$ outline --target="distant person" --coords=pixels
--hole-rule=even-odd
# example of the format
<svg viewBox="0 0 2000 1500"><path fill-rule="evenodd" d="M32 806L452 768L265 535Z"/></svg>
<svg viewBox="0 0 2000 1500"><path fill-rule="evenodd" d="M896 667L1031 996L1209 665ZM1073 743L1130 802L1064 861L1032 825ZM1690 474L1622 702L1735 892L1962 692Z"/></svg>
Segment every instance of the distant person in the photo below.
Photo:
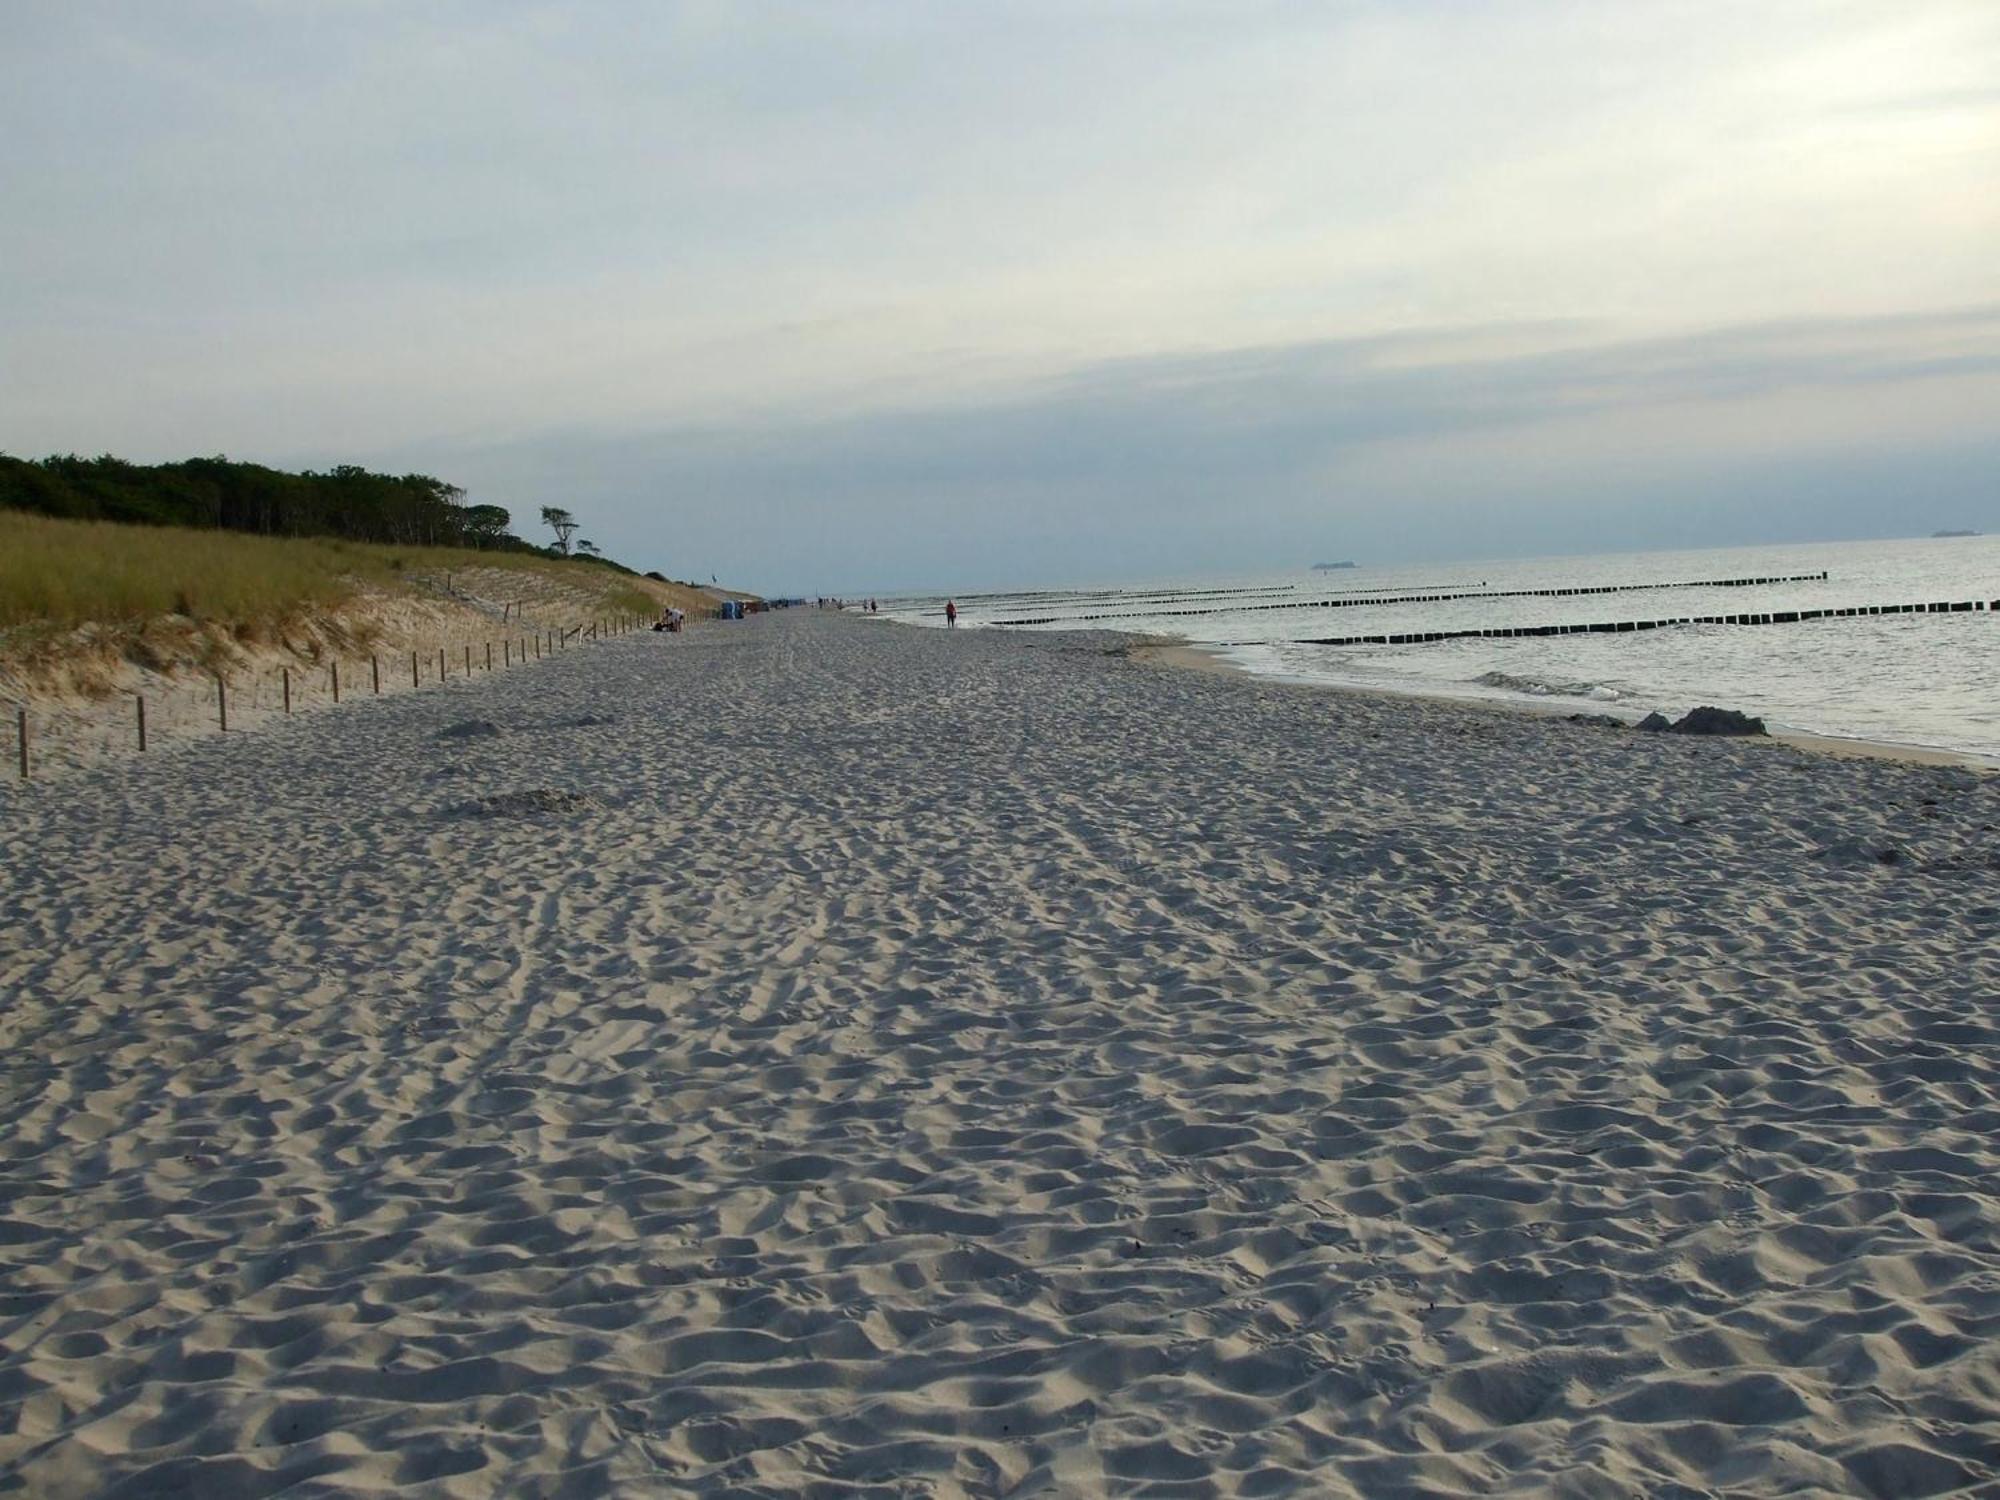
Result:
<svg viewBox="0 0 2000 1500"><path fill-rule="evenodd" d="M958 616L958 610L954 600L948 599L945 612L948 628L955 628Z"/></svg>

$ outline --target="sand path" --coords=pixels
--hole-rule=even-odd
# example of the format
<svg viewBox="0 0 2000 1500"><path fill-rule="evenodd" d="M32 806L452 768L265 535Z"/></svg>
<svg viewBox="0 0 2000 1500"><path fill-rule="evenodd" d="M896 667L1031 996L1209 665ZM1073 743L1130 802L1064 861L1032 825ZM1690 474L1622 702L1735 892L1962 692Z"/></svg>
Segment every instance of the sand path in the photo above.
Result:
<svg viewBox="0 0 2000 1500"><path fill-rule="evenodd" d="M784 1494L1931 1495L2000 1486L2000 866L2000 778L1311 692L1134 662L1109 638L928 632L812 614L612 643L529 672L376 703L7 794L0 908L0 1493L66 1496Z"/></svg>

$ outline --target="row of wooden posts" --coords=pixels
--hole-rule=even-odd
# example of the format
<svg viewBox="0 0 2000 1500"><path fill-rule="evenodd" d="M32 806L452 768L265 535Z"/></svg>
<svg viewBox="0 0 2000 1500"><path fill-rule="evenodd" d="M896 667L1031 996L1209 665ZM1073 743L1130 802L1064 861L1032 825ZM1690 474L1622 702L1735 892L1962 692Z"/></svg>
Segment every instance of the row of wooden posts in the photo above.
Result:
<svg viewBox="0 0 2000 1500"><path fill-rule="evenodd" d="M511 637L501 642L500 666L507 667L528 662L531 648L535 661L566 650L570 642L592 641L642 628L637 617L619 615L595 620L564 630L538 631L532 636ZM20 779L30 778L32 766L29 711L24 704L17 709L18 767ZM229 696L226 676L216 674L216 706L219 732L229 732ZM144 694L135 694L136 749L143 754L148 748L147 708ZM412 650L409 655L411 689L420 689L429 654ZM293 709L293 675L290 666L281 668L283 713L290 714ZM373 653L368 659L372 695L383 693L382 657ZM342 696L340 663L336 658L328 667L332 701L338 705ZM440 647L436 654L437 679L441 684L448 678L448 648ZM463 649L463 676L470 678L475 670L474 647L468 643ZM487 673L495 667L493 642L484 642L483 665Z"/></svg>
<svg viewBox="0 0 2000 1500"><path fill-rule="evenodd" d="M1748 626L1792 624L1839 618L1934 613L2000 612L2000 600L1971 600L1772 611L1661 619L1503 627L1299 639L1292 643L1331 646L1423 644L1470 638L1507 639L1562 635L1641 632L1687 625L1715 625Z"/></svg>
<svg viewBox="0 0 2000 1500"><path fill-rule="evenodd" d="M1548 598L1701 588L1739 588L1828 580L1827 571L1798 575L1748 577L1687 582L1657 582L1520 589L1472 590L1454 586L1441 586L1435 591L1391 595L1363 590L1345 596L1311 599L1286 599L1273 603L1241 604L1002 619L989 622L998 626L1028 626L1134 618L1172 617L1294 610L1323 610L1511 598Z"/></svg>

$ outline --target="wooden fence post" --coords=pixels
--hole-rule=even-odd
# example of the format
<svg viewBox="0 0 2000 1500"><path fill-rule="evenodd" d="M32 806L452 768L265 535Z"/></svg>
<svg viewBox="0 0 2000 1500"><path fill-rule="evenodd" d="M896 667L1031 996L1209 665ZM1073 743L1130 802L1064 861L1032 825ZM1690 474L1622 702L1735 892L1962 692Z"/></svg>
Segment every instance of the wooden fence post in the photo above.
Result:
<svg viewBox="0 0 2000 1500"><path fill-rule="evenodd" d="M283 711L288 715L292 712L291 701L291 689L288 666L281 668Z"/></svg>
<svg viewBox="0 0 2000 1500"><path fill-rule="evenodd" d="M512 665L511 652L512 654L512 640L503 641L503 669Z"/></svg>
<svg viewBox="0 0 2000 1500"><path fill-rule="evenodd" d="M485 670L490 673L492 668L491 643L489 639L485 644Z"/></svg>
<svg viewBox="0 0 2000 1500"><path fill-rule="evenodd" d="M147 726L145 701L142 694L135 694L136 706L137 742L138 751L143 754L147 749Z"/></svg>
<svg viewBox="0 0 2000 1500"><path fill-rule="evenodd" d="M17 723L19 743L19 773L22 780L28 779L30 774L30 761L28 715L26 707L22 706L17 709Z"/></svg>
<svg viewBox="0 0 2000 1500"><path fill-rule="evenodd" d="M228 730L226 691L226 681L219 673L217 679L219 723L219 732L227 734Z"/></svg>
<svg viewBox="0 0 2000 1500"><path fill-rule="evenodd" d="M420 686L418 653L413 649L410 657L411 665L411 675L413 692Z"/></svg>
<svg viewBox="0 0 2000 1500"><path fill-rule="evenodd" d="M472 655L469 643L467 643L464 648L465 675L469 679L472 672Z"/></svg>
<svg viewBox="0 0 2000 1500"><path fill-rule="evenodd" d="M330 663L332 698L333 703L337 705L340 701L340 686L337 659Z"/></svg>
<svg viewBox="0 0 2000 1500"><path fill-rule="evenodd" d="M380 696L381 691L381 685L379 656L371 653L371 676L374 695Z"/></svg>

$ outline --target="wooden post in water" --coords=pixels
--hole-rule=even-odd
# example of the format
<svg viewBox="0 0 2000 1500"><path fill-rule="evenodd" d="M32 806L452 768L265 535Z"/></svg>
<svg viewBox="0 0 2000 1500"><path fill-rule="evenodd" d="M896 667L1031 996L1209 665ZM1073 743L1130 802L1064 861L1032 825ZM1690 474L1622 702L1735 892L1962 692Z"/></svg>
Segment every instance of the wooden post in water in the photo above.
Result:
<svg viewBox="0 0 2000 1500"><path fill-rule="evenodd" d="M147 751L147 726L145 701L142 694L135 694L136 707L137 747L140 754Z"/></svg>
<svg viewBox="0 0 2000 1500"><path fill-rule="evenodd" d="M340 701L340 685L337 659L330 663L332 701L337 705Z"/></svg>
<svg viewBox="0 0 2000 1500"><path fill-rule="evenodd" d="M281 668L282 692L283 710L288 716L291 712L291 690L288 666Z"/></svg>

